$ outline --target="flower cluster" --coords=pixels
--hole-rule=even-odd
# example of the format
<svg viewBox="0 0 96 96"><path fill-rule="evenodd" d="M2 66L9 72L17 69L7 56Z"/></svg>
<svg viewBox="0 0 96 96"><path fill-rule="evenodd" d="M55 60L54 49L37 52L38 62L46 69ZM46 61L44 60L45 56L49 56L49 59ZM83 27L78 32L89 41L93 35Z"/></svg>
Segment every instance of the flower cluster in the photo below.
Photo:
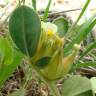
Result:
<svg viewBox="0 0 96 96"><path fill-rule="evenodd" d="M65 41L65 39L64 38L60 38L58 35L58 29L56 25L48 22L46 23L42 22L42 29L40 38L36 54L35 55L35 56L31 59L35 62L41 58L46 56L50 56L51 58L48 65L44 68L40 69L41 72L43 76L50 80L54 80L59 78L66 74L70 71L72 64L75 58L77 53L80 46L79 47L76 43L74 46L74 49L73 50L68 56L64 57L63 54L63 49Z"/></svg>

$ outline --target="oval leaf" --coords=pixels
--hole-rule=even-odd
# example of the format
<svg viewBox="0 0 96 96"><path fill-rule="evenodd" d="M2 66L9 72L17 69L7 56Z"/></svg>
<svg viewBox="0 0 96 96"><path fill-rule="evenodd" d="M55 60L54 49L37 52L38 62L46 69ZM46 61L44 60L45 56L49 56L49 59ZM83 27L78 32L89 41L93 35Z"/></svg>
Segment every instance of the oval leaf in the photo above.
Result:
<svg viewBox="0 0 96 96"><path fill-rule="evenodd" d="M10 65L2 67L0 70L0 89L2 87L4 83L10 76L12 74L19 64L21 64L23 56L20 51L19 53L17 50L14 50L13 53L14 54L12 58L13 58L13 60Z"/></svg>
<svg viewBox="0 0 96 96"><path fill-rule="evenodd" d="M12 15L9 22L9 29L11 36L13 40L17 46L22 52L28 56L32 57L35 53L36 51L36 50L39 40L41 29L41 25L40 20L38 16L33 9L32 9L28 7L23 5L16 9L15 10Z"/></svg>
<svg viewBox="0 0 96 96"><path fill-rule="evenodd" d="M92 89L95 94L96 94L96 77L92 77L90 80L92 85Z"/></svg>
<svg viewBox="0 0 96 96"><path fill-rule="evenodd" d="M91 85L91 84L90 80L85 77L77 76L73 76L71 77L64 82L62 90L62 96L84 96L83 93L85 94L87 92L92 90ZM84 95L87 96L89 95ZM90 96L92 96L91 94ZM80 95L81 94L83 95Z"/></svg>
<svg viewBox="0 0 96 96"><path fill-rule="evenodd" d="M58 26L58 32L60 37L63 37L66 33L68 31L69 25L67 20L63 17L60 17L58 18L52 22Z"/></svg>

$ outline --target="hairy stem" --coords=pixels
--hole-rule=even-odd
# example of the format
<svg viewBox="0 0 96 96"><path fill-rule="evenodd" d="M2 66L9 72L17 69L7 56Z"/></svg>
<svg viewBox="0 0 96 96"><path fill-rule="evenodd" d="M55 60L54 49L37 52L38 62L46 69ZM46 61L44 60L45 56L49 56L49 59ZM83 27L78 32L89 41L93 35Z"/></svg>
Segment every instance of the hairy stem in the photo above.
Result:
<svg viewBox="0 0 96 96"><path fill-rule="evenodd" d="M54 95L55 96L61 96L58 89L55 84L56 83L48 80L47 79L47 84L50 88L52 92Z"/></svg>
<svg viewBox="0 0 96 96"><path fill-rule="evenodd" d="M43 81L47 84L51 91L53 95L54 96L61 96L57 87L56 86L54 81L51 81L43 77L41 71L36 67L31 63L33 62L30 62L32 67L37 73L41 79Z"/></svg>

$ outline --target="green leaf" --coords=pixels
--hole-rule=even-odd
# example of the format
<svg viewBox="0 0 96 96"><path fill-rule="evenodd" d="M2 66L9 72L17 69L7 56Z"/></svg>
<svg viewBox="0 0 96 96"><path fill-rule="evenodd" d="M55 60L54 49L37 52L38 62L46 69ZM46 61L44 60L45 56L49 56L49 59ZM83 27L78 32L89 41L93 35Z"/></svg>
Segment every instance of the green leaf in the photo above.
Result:
<svg viewBox="0 0 96 96"><path fill-rule="evenodd" d="M19 89L17 90L16 90L11 94L8 96L26 96L26 90L24 89Z"/></svg>
<svg viewBox="0 0 96 96"><path fill-rule="evenodd" d="M37 48L40 36L41 28L41 24L40 20L38 16L33 9L30 8L26 6L21 6L16 9L15 10L12 15L9 22L9 29L11 36L13 40L17 46L21 51L22 52L28 56L32 57L32 55L33 57L35 53Z"/></svg>
<svg viewBox="0 0 96 96"><path fill-rule="evenodd" d="M91 94L93 94L91 90L86 92L85 92L81 94L75 96L94 96Z"/></svg>
<svg viewBox="0 0 96 96"><path fill-rule="evenodd" d="M95 94L96 92L96 77L92 77L90 80L92 85L92 89Z"/></svg>
<svg viewBox="0 0 96 96"><path fill-rule="evenodd" d="M83 8L79 16L76 21L76 25L77 23L81 18L86 10L88 6L91 1L92 0L87 0L86 3Z"/></svg>
<svg viewBox="0 0 96 96"><path fill-rule="evenodd" d="M91 66L96 67L96 61L88 61L80 64L80 63L77 64L81 67L86 67Z"/></svg>
<svg viewBox="0 0 96 96"><path fill-rule="evenodd" d="M37 67L41 68L45 68L48 64L50 61L51 57L47 56L45 57L43 57L38 60L35 64Z"/></svg>
<svg viewBox="0 0 96 96"><path fill-rule="evenodd" d="M49 0L48 4L44 13L43 21L47 21L45 20L47 19L49 10L51 3L52 0Z"/></svg>
<svg viewBox="0 0 96 96"><path fill-rule="evenodd" d="M70 33L70 31L71 33L73 29L74 29L81 18L86 10L91 0L87 0L85 5L84 6L82 10L75 23L69 28L67 33L69 33L65 36L69 37Z"/></svg>
<svg viewBox="0 0 96 96"><path fill-rule="evenodd" d="M23 57L23 55L19 52L15 50L14 51L14 57L11 58L13 58L13 62L9 65L5 66L4 65L0 71L0 86L1 88L4 83L8 78L14 71L21 62Z"/></svg>
<svg viewBox="0 0 96 96"><path fill-rule="evenodd" d="M73 45L75 44L79 44L85 39L88 34L92 29L95 25L96 23L96 15L93 16L88 20L83 23L77 31L78 31L77 35L76 35L72 41L72 42L69 43L64 49L64 53L68 52L71 48L72 50Z"/></svg>
<svg viewBox="0 0 96 96"><path fill-rule="evenodd" d="M78 68L84 68L90 66L96 67L96 61L87 61L86 63L86 61L83 63L78 62L74 64L72 69L74 69L74 70Z"/></svg>
<svg viewBox="0 0 96 96"><path fill-rule="evenodd" d="M68 30L69 27L68 22L64 17L60 17L56 19L52 22L57 25L58 29L58 31L56 32L58 32L60 37L64 37L64 36Z"/></svg>
<svg viewBox="0 0 96 96"><path fill-rule="evenodd" d="M81 41L85 39L87 35L92 29L95 25L96 23L96 15L94 16L87 21L85 21L85 23L81 25L81 26L79 30L77 30L78 32L78 34L74 40L74 42L78 44L82 42Z"/></svg>
<svg viewBox="0 0 96 96"><path fill-rule="evenodd" d="M81 59L89 52L93 49L96 48L96 40L94 43L93 41L90 45L89 43L87 47L86 46L84 52L80 54L80 59Z"/></svg>
<svg viewBox="0 0 96 96"><path fill-rule="evenodd" d="M3 64L8 64L9 66L10 62L11 64L13 60L12 56L13 58L13 52L12 47L11 47L9 42L6 38L0 37L0 63Z"/></svg>
<svg viewBox="0 0 96 96"><path fill-rule="evenodd" d="M62 96L79 96L81 94L86 92L91 90L92 88L91 87L91 83L89 79L85 77L77 76L73 76L68 79L66 80L65 81L63 85L62 89L61 93L62 91ZM86 94L85 96L87 96ZM90 96L92 96L91 94ZM81 96L82 96L83 95L81 95Z"/></svg>

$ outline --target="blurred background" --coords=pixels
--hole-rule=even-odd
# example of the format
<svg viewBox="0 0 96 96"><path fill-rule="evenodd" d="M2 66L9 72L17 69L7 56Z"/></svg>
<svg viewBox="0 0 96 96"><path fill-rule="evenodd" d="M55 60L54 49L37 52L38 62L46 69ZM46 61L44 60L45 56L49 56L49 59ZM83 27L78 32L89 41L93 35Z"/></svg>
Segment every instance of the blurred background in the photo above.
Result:
<svg viewBox="0 0 96 96"><path fill-rule="evenodd" d="M68 17L72 19L72 21L75 21L79 14L82 8L86 1L87 0L52 0L51 6L50 9L51 12L61 12L67 14ZM0 0L0 20L2 20L6 19L6 18L12 11L17 6L18 2L18 0ZM81 22L78 23L81 23L88 18L95 12L96 12L96 0L91 0L91 2L86 12L85 13L85 14L82 19ZM44 11L44 10L46 7L48 3L48 0L37 0L37 7L38 11ZM33 6L31 4L31 0L26 0L26 4L31 5L29 6Z"/></svg>

